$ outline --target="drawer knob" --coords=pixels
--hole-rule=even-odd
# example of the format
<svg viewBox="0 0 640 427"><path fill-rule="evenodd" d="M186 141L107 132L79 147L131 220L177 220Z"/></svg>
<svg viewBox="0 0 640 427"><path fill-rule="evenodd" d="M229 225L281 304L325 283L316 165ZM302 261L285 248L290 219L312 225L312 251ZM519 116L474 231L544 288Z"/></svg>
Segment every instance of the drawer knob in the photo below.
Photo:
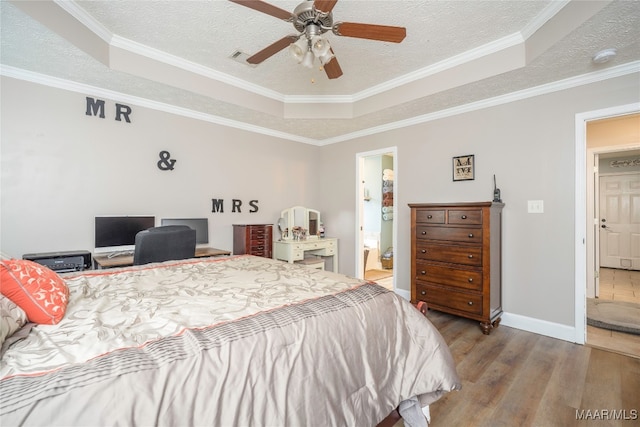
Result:
<svg viewBox="0 0 640 427"><path fill-rule="evenodd" d="M428 219L432 219L434 217L432 215L428 215L427 217Z"/></svg>
<svg viewBox="0 0 640 427"><path fill-rule="evenodd" d="M468 236L469 238L473 238L474 237L473 233L469 233Z"/></svg>
<svg viewBox="0 0 640 427"><path fill-rule="evenodd" d="M461 219L465 220L463 219L467 219L467 216L466 215L462 215L461 218Z"/></svg>
<svg viewBox="0 0 640 427"><path fill-rule="evenodd" d="M422 235L426 235L427 234L426 231L422 231L421 233Z"/></svg>
<svg viewBox="0 0 640 427"><path fill-rule="evenodd" d="M421 295L424 295L422 296L426 295L426 291L422 290L421 293Z"/></svg>
<svg viewBox="0 0 640 427"><path fill-rule="evenodd" d="M425 269L424 271L423 269L421 272L422 275L425 275L426 273Z"/></svg>
<svg viewBox="0 0 640 427"><path fill-rule="evenodd" d="M428 252L424 249L422 249L421 252L422 254L426 254Z"/></svg>
<svg viewBox="0 0 640 427"><path fill-rule="evenodd" d="M468 258L471 259L474 257L474 256L470 254L469 256L468 254Z"/></svg>
<svg viewBox="0 0 640 427"><path fill-rule="evenodd" d="M468 282L471 283L473 282L473 278L469 277L471 278L468 278Z"/></svg>
<svg viewBox="0 0 640 427"><path fill-rule="evenodd" d="M258 248L259 250L263 250L264 248L264 246L259 246Z"/></svg>
<svg viewBox="0 0 640 427"><path fill-rule="evenodd" d="M469 301L468 304L469 306L473 306L473 302L471 301Z"/></svg>

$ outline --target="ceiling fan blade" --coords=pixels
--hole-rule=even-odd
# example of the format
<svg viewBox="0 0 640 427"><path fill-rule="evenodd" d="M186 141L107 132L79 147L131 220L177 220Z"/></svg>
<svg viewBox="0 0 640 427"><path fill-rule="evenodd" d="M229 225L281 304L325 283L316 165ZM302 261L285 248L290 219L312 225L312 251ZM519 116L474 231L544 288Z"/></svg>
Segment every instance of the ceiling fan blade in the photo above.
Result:
<svg viewBox="0 0 640 427"><path fill-rule="evenodd" d="M293 21L293 15L289 12L285 10L279 8L268 3L260 0L228 0L230 1L244 6L266 14L270 15L282 20L287 21Z"/></svg>
<svg viewBox="0 0 640 427"><path fill-rule="evenodd" d="M399 43L406 37L406 28L402 27L386 26L382 25L366 24L346 22L339 22L334 25L333 30L335 35L342 36L390 42Z"/></svg>
<svg viewBox="0 0 640 427"><path fill-rule="evenodd" d="M338 62L336 56L335 58L335 54L332 59L327 63L323 65L326 74L329 79L334 79L339 77L343 75L343 72ZM332 52L333 54L333 49Z"/></svg>
<svg viewBox="0 0 640 427"><path fill-rule="evenodd" d="M315 0L314 3L314 8L318 11L327 14L331 12L337 2L337 0Z"/></svg>
<svg viewBox="0 0 640 427"><path fill-rule="evenodd" d="M268 46L247 59L246 61L251 64L258 64L284 49L297 40L299 36L290 35L284 37Z"/></svg>

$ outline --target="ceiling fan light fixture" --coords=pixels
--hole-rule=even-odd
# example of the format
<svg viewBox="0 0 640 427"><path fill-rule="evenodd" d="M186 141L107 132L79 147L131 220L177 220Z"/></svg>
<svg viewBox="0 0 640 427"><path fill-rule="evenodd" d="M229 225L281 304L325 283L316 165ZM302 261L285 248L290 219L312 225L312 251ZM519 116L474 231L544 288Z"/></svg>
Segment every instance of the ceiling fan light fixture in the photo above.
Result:
<svg viewBox="0 0 640 427"><path fill-rule="evenodd" d="M308 51L308 44L306 39L301 37L296 42L291 44L289 48L291 55L296 59L298 63L302 62L305 56Z"/></svg>
<svg viewBox="0 0 640 427"><path fill-rule="evenodd" d="M330 47L329 41L321 36L315 35L311 40L311 46L313 54L317 57L321 57L325 55L329 51Z"/></svg>
<svg viewBox="0 0 640 427"><path fill-rule="evenodd" d="M312 68L313 67L314 57L313 53L309 50L305 53L305 54L301 64L302 65L308 68Z"/></svg>
<svg viewBox="0 0 640 427"><path fill-rule="evenodd" d="M328 51L323 55L318 57L318 58L322 65L324 65L331 61L334 57L334 55L330 52L332 51Z"/></svg>
<svg viewBox="0 0 640 427"><path fill-rule="evenodd" d="M317 57L329 79L335 79L343 75L342 70L328 40L322 35L330 31L335 35L386 42L399 43L406 37L406 28L402 27L352 22L340 22L334 23L332 11L338 0L304 0L291 12L270 4L267 0L229 0L233 2L293 24L298 33L283 37L246 59L247 63L254 65L262 62L288 47L292 56L301 64L311 69Z"/></svg>

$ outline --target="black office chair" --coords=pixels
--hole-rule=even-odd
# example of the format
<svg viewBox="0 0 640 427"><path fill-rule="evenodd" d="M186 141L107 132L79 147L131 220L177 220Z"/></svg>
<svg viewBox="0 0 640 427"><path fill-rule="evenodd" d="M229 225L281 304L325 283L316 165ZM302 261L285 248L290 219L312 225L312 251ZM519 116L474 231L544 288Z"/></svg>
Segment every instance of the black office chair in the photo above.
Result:
<svg viewBox="0 0 640 427"><path fill-rule="evenodd" d="M187 226L179 225L173 225L171 226L163 226L150 228L137 233L135 239L134 259L133 261L134 265L140 265L155 262L161 262L171 260L179 260L195 257L196 237L196 231Z"/></svg>

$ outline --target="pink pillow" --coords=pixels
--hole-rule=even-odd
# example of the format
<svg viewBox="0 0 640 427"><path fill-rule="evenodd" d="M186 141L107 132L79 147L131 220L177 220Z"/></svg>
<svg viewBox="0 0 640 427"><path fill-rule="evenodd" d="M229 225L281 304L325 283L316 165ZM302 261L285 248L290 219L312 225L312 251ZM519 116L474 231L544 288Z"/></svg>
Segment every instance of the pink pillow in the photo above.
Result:
<svg viewBox="0 0 640 427"><path fill-rule="evenodd" d="M66 284L55 272L44 266L31 261L15 259L7 260L0 260L0 290L2 294L11 300L26 312L29 321L41 324L57 324L65 315L69 294Z"/></svg>

